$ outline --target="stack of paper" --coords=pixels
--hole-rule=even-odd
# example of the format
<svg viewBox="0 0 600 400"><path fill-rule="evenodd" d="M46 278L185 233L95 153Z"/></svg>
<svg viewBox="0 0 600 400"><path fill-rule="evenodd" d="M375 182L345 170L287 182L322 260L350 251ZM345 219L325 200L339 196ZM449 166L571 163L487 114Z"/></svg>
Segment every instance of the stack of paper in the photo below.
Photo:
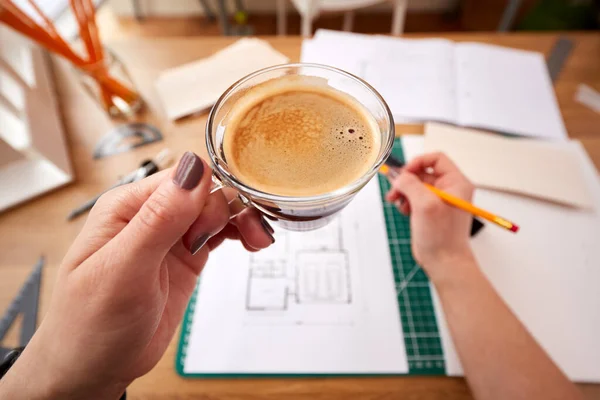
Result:
<svg viewBox="0 0 600 400"><path fill-rule="evenodd" d="M405 39L319 30L313 40L305 40L302 49L302 61L331 65L352 73L364 79L375 87L387 101L396 120L433 120L488 129L513 134L564 141L566 133L543 55L538 53L476 43L457 43L442 39Z"/></svg>
<svg viewBox="0 0 600 400"><path fill-rule="evenodd" d="M593 201L582 171L579 152L567 143L551 143L539 140L510 138L474 130L436 123L428 123L425 127L425 152L443 152L451 158L461 170L476 186L525 195L544 200L581 208L593 209Z"/></svg>
<svg viewBox="0 0 600 400"><path fill-rule="evenodd" d="M167 114L168 118L174 120L211 107L225 90L239 79L259 69L288 62L288 58L276 51L265 41L254 38L244 38L207 58L180 66L163 72L156 81L156 88Z"/></svg>

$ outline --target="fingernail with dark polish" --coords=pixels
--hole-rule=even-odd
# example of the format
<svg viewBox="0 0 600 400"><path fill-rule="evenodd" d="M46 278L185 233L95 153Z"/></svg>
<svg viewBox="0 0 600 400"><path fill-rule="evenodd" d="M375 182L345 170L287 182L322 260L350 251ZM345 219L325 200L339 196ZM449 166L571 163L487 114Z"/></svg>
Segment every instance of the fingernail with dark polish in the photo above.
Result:
<svg viewBox="0 0 600 400"><path fill-rule="evenodd" d="M192 255L195 255L207 242L210 238L211 236L207 234L201 236L199 236L191 245L189 250Z"/></svg>
<svg viewBox="0 0 600 400"><path fill-rule="evenodd" d="M275 239L273 235L274 231L274 230L264 217L261 217L261 224L266 234L271 238L273 244L275 241Z"/></svg>
<svg viewBox="0 0 600 400"><path fill-rule="evenodd" d="M274 232L275 232L273 228L269 223L264 217L261 217L261 224L269 233L274 234Z"/></svg>
<svg viewBox="0 0 600 400"><path fill-rule="evenodd" d="M180 187L186 190L190 190L196 187L201 180L204 170L204 165L201 159L195 154L191 152L186 152L180 160L174 177L173 182Z"/></svg>

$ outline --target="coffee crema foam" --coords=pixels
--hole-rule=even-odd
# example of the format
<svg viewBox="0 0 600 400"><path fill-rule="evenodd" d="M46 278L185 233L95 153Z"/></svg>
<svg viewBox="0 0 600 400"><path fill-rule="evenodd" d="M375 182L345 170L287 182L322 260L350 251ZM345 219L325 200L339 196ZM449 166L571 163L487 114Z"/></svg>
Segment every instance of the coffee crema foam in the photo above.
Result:
<svg viewBox="0 0 600 400"><path fill-rule="evenodd" d="M223 145L226 159L232 173L248 186L268 193L286 196L310 196L328 193L352 183L364 175L375 164L380 148L380 135L377 123L364 106L350 96L328 86L323 79L314 77L289 76L268 81L247 91L238 99L227 117Z"/></svg>

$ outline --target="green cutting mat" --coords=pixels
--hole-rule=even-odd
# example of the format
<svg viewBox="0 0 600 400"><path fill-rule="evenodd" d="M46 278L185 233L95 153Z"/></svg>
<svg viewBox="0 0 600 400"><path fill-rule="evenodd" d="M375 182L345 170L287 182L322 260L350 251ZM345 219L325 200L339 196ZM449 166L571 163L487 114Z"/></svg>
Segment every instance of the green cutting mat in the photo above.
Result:
<svg viewBox="0 0 600 400"><path fill-rule="evenodd" d="M379 174L379 179L389 244L395 280L398 304L400 312L406 350L409 364L410 374L425 375L423 374L440 375L445 374L444 358L429 285L429 281L423 270L419 267L413 258L411 250L409 218L403 215L392 205L384 201L383 197L390 187L388 180ZM404 157L401 144L401 139L397 138L392 152L396 157L404 162Z"/></svg>
<svg viewBox="0 0 600 400"><path fill-rule="evenodd" d="M409 219L398 212L396 208L384 201L383 197L390 187L389 183L385 177L379 176L380 186L397 294L398 305L400 312L405 344L409 366L409 375L445 375L444 358L429 285L429 281L422 269L417 265L412 256L410 245L410 232ZM176 370L180 375L190 377L230 377L232 374L187 374L183 371L198 289L197 285L188 305L183 322L176 362ZM400 139L396 139L392 153L400 160L404 160L402 148ZM252 374L246 376L264 376L259 374Z"/></svg>

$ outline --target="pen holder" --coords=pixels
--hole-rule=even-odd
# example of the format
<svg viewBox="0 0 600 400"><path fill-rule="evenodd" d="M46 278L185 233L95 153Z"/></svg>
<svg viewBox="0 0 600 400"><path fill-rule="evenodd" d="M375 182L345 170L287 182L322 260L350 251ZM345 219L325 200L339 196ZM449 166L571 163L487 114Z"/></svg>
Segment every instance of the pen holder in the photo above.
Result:
<svg viewBox="0 0 600 400"><path fill-rule="evenodd" d="M86 90L103 109L113 118L131 118L143 109L144 102L137 89L124 63L110 50L104 49L104 59L97 63L88 64L77 70L79 80Z"/></svg>

